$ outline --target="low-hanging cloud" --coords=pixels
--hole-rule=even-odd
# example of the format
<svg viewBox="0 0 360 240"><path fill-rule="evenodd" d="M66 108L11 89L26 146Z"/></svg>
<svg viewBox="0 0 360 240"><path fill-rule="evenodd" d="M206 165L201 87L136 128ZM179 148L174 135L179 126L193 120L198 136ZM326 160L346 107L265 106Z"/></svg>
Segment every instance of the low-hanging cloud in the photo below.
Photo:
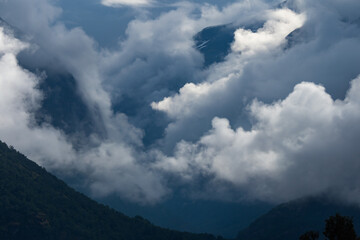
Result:
<svg viewBox="0 0 360 240"><path fill-rule="evenodd" d="M70 136L66 136L62 131L45 122L39 125L35 121L34 114L41 104L43 97L37 86L46 75L36 75L22 68L17 62L17 54L22 51L26 51L31 46L13 37L12 31L1 26L0 31L0 67L2 73L0 77L1 91L1 101L0 110L1 116L0 133L2 140L16 147L38 163L52 171L56 171L64 175L80 175L87 176L79 180L97 196L104 196L110 193L115 193L128 200L146 203L158 202L168 191L160 176L150 171L140 163L142 155L134 150L141 145L138 140L142 132L128 123L126 117L121 114L112 115L110 108L106 104L108 97L103 98L105 92L99 91L93 92L85 90L84 94L88 104L102 107L99 113L108 134L105 140L95 135L91 136L92 147L85 145L76 150L70 140ZM72 35L72 32L68 32L60 26L52 30L56 32L59 27L62 31L62 36L66 38ZM81 73L76 77L81 78ZM91 79L87 83L91 85Z"/></svg>
<svg viewBox="0 0 360 240"><path fill-rule="evenodd" d="M348 115L349 106L357 106L355 99L359 79L353 80L353 86L345 97L345 91L350 86L349 81L359 74L359 28L355 20L359 18L351 9L360 7L356 1L349 1L338 9L340 2L333 0L331 8L324 3L314 4L308 1L295 1L284 4L294 10L286 9L271 10L267 12L264 25L256 31L240 28L235 32L235 40L225 62L212 66L207 80L201 83L188 83L174 95L152 103L154 109L166 112L174 121L167 127L165 138L171 140L173 135L178 136L174 154L169 156L159 155L162 160L155 165L156 168L176 173L186 184L195 182L205 177L209 183L203 185L203 189L211 189L211 197L219 189L219 195L223 193L224 180L231 186L227 191L241 193L234 198L252 198L277 202L334 191L344 199L353 196L352 201L358 202L357 189L352 183L346 183L350 169L358 169L357 149L354 145L356 133L348 128L347 121L357 122ZM184 128L193 134L193 125L196 125L197 136L202 135L198 141L191 137L184 141ZM345 101L333 101L331 97L319 83L323 84L335 98L345 98ZM244 117L250 120L248 130L241 127ZM256 97L268 103L251 102ZM281 98L285 100L272 104L266 104ZM212 130L208 131L207 122L212 122ZM291 42L292 34L296 36L295 42ZM287 95L296 84L293 94ZM280 113L279 119L270 117ZM305 80L317 83L299 83ZM235 126L235 130L231 129L229 121ZM355 179L357 171L353 171L354 176L349 178ZM344 138L351 133L352 138ZM335 120L338 116L343 122ZM246 111L250 105L250 114Z"/></svg>
<svg viewBox="0 0 360 240"><path fill-rule="evenodd" d="M297 14L288 9L281 9L279 10L271 11L267 13L269 19L265 24L263 28L258 29L257 33L250 30L238 29L235 33L235 40L232 46L233 52L240 52L241 56L233 56L238 58L232 62L236 64L237 70L232 69L229 73L222 78L218 79L213 82L206 82L196 85L192 83L188 83L184 87L180 89L180 93L172 97L168 97L159 102L153 102L152 106L154 109L163 111L169 114L169 116L176 118L182 118L194 114L196 107L202 103L201 99L214 97L214 92L226 91L226 84L230 78L236 77L236 74L240 75L242 65L246 65L247 61L251 60L251 55L264 55L271 51L277 50L285 40L286 36L296 29L301 27L305 20L305 16L302 14ZM223 68L219 68L214 71L220 71L226 74Z"/></svg>
<svg viewBox="0 0 360 240"><path fill-rule="evenodd" d="M226 181L234 185L239 191L243 191L243 197L279 202L309 195L316 195L332 191L345 198L352 196L352 201L358 202L359 197L357 185L360 180L357 173L360 166L358 157L360 153L356 143L360 141L360 129L356 124L360 119L360 103L358 93L360 89L360 77L352 81L351 87L344 100L333 100L323 87L312 83L304 82L296 85L292 93L283 100L269 104L265 104L255 100L249 107L250 114L255 124L247 131L242 128L232 129L228 120L223 118L214 118L212 122L212 129L196 143L183 142L177 145L174 157L163 157L162 161L157 163L155 167L167 171L177 173L187 181L189 177L195 177L200 174L212 175L215 181Z"/></svg>
<svg viewBox="0 0 360 240"><path fill-rule="evenodd" d="M27 41L21 40L2 28L0 36L0 85L0 137L42 165L60 174L78 176L78 181L99 197L117 193L121 198L144 203L156 203L181 187L198 196L209 197L224 194L221 200L258 199L277 202L330 191L338 192L341 197L359 202L356 171L359 170L356 144L359 140L359 92L360 32L358 11L360 6L357 0L342 1L338 0L325 1L293 0L278 6L278 1L237 1L221 8L208 4L181 3L157 16L141 15L129 23L124 37L116 49L103 49L80 28L69 29L58 20L62 10L45 0L0 1L0 16L26 34ZM86 145L74 145L74 135L68 135L46 122L35 122L34 115L42 103L43 94L37 86L46 79L46 74L36 74L24 69L17 61L19 51L26 56L24 61L39 69L50 67L75 77L78 92L94 119L96 131L87 135ZM195 47L193 36L207 26L231 24L235 30L230 52L223 61L204 68L203 56ZM106 6L129 6L130 1L102 1ZM131 1L132 6L149 6L148 1ZM146 135L155 128L159 128L154 136ZM150 138L148 145L144 144L144 136Z"/></svg>

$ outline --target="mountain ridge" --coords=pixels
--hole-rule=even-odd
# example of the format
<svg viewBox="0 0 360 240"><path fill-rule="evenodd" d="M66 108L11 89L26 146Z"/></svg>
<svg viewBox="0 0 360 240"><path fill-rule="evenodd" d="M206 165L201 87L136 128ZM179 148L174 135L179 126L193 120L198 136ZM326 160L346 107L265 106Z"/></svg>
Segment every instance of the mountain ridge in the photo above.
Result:
<svg viewBox="0 0 360 240"><path fill-rule="evenodd" d="M306 197L278 205L267 213L257 219L246 228L240 231L237 236L236 240L281 240L298 239L304 233L311 230L321 233L324 228L326 219L337 214L353 217L356 232L360 232L360 208L355 205L342 203L326 195L318 196Z"/></svg>
<svg viewBox="0 0 360 240"><path fill-rule="evenodd" d="M28 159L13 148L0 141L0 208L1 212L0 221L0 239L109 239L142 240L162 239L167 240L207 240L224 239L208 234L196 234L174 231L154 226L148 221L141 217L130 218L119 212L100 204L77 192L36 164Z"/></svg>

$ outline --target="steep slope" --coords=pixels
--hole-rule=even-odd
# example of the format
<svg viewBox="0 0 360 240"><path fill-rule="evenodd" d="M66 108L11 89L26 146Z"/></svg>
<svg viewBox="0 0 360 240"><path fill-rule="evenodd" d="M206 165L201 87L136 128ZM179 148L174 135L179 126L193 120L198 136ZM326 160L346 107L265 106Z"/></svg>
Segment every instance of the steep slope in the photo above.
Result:
<svg viewBox="0 0 360 240"><path fill-rule="evenodd" d="M15 150L0 141L0 239L109 239L150 240L154 239L161 240L211 240L216 238L211 235L183 233L160 228L153 225L141 217L130 218L105 206L101 205L70 188L63 182L56 178Z"/></svg>
<svg viewBox="0 0 360 240"><path fill-rule="evenodd" d="M307 231L312 230L322 233L325 225L325 219L338 213L342 215L354 217L354 223L357 233L360 233L360 209L356 206L346 205L333 201L326 197L313 197L302 199L279 205L255 221L247 228L239 232L237 239L240 240L280 240L299 239L299 236Z"/></svg>

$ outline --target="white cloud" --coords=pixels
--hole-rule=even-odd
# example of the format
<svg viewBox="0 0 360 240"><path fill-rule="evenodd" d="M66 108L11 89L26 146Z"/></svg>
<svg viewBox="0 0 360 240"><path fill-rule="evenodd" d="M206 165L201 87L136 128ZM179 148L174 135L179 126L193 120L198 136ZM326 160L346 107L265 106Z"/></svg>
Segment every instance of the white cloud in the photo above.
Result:
<svg viewBox="0 0 360 240"><path fill-rule="evenodd" d="M360 180L358 173L360 166L358 157L360 153L357 144L360 140L360 128L356 123L360 121L360 77L353 81L346 98L342 101L335 101L325 91L324 87L310 83L304 82L296 85L292 93L283 100L268 105L255 100L250 107L250 113L255 122L250 131L239 127L233 131L227 119L219 118L214 118L212 123L213 128L195 144L184 142L178 144L174 157L162 157L162 161L155 163L155 168L177 173L187 181L200 175L207 175L219 182L224 181L234 184L235 188L247 197L269 201L279 202L294 199L303 196L321 194L330 191L336 192L343 199L350 195L354 197L351 201L360 203L359 188L357 184Z"/></svg>
<svg viewBox="0 0 360 240"><path fill-rule="evenodd" d="M36 86L42 78L20 67L15 55L28 45L3 32L0 39L0 66L2 74L0 78L0 137L51 170L80 173L93 193L102 196L113 193L134 201L157 202L168 193L172 183L166 183L166 176L180 176L190 189L205 178L214 192L229 187L232 191L248 197L274 201L281 201L333 189L357 199L357 161L358 151L356 145L359 140L359 123L358 79L353 81L353 85L344 101L334 101L328 93L341 98L348 86L349 80L359 74L360 48L360 28L352 22L358 18L359 4L357 0L339 1L288 1L290 9L273 9L263 1L241 1L220 9L212 5L187 3L153 18L142 16L129 23L125 39L119 43L119 49L104 50L80 28L68 29L56 20L62 10L53 6L46 0L14 0L0 2L0 15L30 36L38 46L31 60L73 76L81 96L93 115L103 136L91 135L88 140L90 147L80 146L76 151L66 135L48 124L36 125L32 115L41 103L42 95ZM202 56L194 47L193 36L206 26L228 24L238 26L231 52L222 63L215 64L207 69L202 69ZM142 144L143 130L135 127L147 121L156 124L160 121L168 125L160 142L149 156ZM144 6L149 1L117 1L117 6ZM113 112L113 103L130 109L132 116ZM298 28L292 46L285 49L288 34ZM154 117L151 107L166 114L171 118ZM245 109L250 102L250 121ZM103 1L104 4L115 6L115 1ZM349 182L344 173L354 180ZM177 146L173 153L172 146Z"/></svg>
<svg viewBox="0 0 360 240"><path fill-rule="evenodd" d="M102 0L102 2L101 3L106 6L113 7L130 6L134 7L139 6L147 6L152 4L154 2L151 0Z"/></svg>
<svg viewBox="0 0 360 240"><path fill-rule="evenodd" d="M158 102L153 102L151 105L153 109L165 112L169 116L175 120L166 129L166 142L174 142L173 137L178 141L182 138L189 140L196 140L193 136L197 136L209 127L209 123L214 115L230 114L226 111L231 108L242 109L242 99L238 99L234 105L234 96L246 99L249 93L242 85L247 83L251 79L242 79L243 70L253 63L267 59L272 59L283 52L281 47L286 41L286 36L290 33L304 24L305 19L305 15L296 13L288 9L267 10L251 6L249 11L250 16L265 22L264 26L255 32L240 27L235 33L235 40L232 46L234 51L228 55L225 62L211 66L207 73L203 82L197 83L189 83L183 86L178 93L164 99ZM258 40L255 45L253 40L249 41L241 37L243 32L251 35ZM190 127L190 131L184 131L183 128L189 128L189 125L195 126L196 130ZM256 14L251 13L254 9L258 10ZM241 9L247 9L247 6L241 6ZM201 120L203 123L196 124ZM235 114L237 110L231 114Z"/></svg>
<svg viewBox="0 0 360 240"><path fill-rule="evenodd" d="M262 57L269 52L275 50L286 41L286 36L296 29L300 27L304 24L305 18L304 14L298 14L288 9L280 9L266 12L267 20L263 28L258 29L257 32L252 32L251 30L239 29L235 32L235 40L232 46L233 52L241 52L239 57L236 53L231 60L232 68L228 69L230 65L226 64L222 67L215 66L214 72L218 71L225 76L215 80L211 80L212 76L209 77L208 81L197 85L193 83L189 83L179 90L179 93L174 96L165 98L159 102L153 102L151 105L154 109L166 112L170 116L174 118L183 118L196 113L198 105L208 104L208 98L213 98L215 92L221 91L223 94L227 89L227 84L231 78L237 78L244 65L251 61L251 57L256 58Z"/></svg>
<svg viewBox="0 0 360 240"><path fill-rule="evenodd" d="M289 9L277 9L279 10L269 11L266 13L267 17L267 21L262 28L258 29L255 33L250 30L242 29L238 29L235 33L235 40L232 46L233 51L241 53L245 55L251 55L258 54L265 51L270 51L275 48L286 42L285 38L289 34L296 29L301 27L304 23L306 19L305 14L298 14L294 12Z"/></svg>
<svg viewBox="0 0 360 240"><path fill-rule="evenodd" d="M34 121L33 116L29 113L39 106L42 97L41 93L37 90L37 85L39 81L39 77L21 68L17 62L16 55L22 50L29 46L29 45L20 41L5 33L4 28L0 27L0 68L1 72L0 79L0 111L1 115L0 122L0 135L5 141L18 147L26 153L38 160L42 164L46 164L50 166L59 166L66 165L66 162L70 160L73 153L72 147L66 143L65 139L61 132L54 129L50 126L45 125L39 128L32 128ZM47 164L48 158L51 159Z"/></svg>
<svg viewBox="0 0 360 240"><path fill-rule="evenodd" d="M42 95L38 89L38 85L41 78L19 66L16 56L21 51L26 49L29 45L13 37L9 31L5 32L4 28L0 27L0 132L1 140L14 146L33 160L50 170L63 171L63 174L80 173L86 176L85 182L92 190L94 195L101 196L115 193L124 198L139 202L150 203L159 201L168 191L164 185L160 176L150 172L144 165L140 164L141 154L134 152L133 148L118 135L126 131L130 134L126 136L134 138L127 141L137 145L138 133L135 128L126 122L122 115L118 115L109 117L106 121L106 126L110 133L108 141L89 148L85 146L76 151L64 133L45 123L39 126L35 123L33 113L41 105Z"/></svg>
<svg viewBox="0 0 360 240"><path fill-rule="evenodd" d="M166 112L170 117L175 118L181 118L190 115L194 113L194 109L193 109L195 105L200 105L204 95L209 97L209 95L214 96L218 92L224 90L228 81L230 77L228 77L219 80L211 84L206 82L205 83L197 84L189 83L183 86L179 91L179 93L172 97L167 97L158 103L154 102L151 104L152 108L157 110Z"/></svg>

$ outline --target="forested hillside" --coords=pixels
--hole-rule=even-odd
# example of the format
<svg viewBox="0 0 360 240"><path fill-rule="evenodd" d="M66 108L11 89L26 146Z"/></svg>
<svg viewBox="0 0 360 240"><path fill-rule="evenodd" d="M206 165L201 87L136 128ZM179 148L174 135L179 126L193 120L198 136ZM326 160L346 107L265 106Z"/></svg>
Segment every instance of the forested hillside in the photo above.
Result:
<svg viewBox="0 0 360 240"><path fill-rule="evenodd" d="M77 192L36 164L15 150L0 141L0 239L96 239L155 240L211 240L216 238L211 235L184 233L156 227L146 220L140 217L131 218L96 202Z"/></svg>

